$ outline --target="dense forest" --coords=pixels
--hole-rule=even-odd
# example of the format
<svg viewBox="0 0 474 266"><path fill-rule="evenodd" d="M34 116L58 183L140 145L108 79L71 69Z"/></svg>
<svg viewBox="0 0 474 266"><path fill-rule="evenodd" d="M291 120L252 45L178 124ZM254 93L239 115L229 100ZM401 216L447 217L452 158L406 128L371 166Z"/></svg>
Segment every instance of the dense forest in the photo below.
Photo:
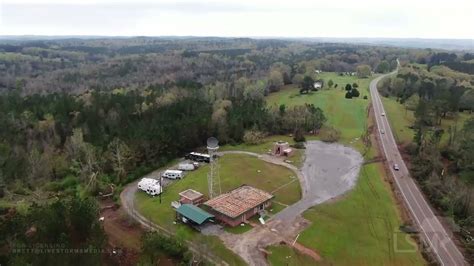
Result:
<svg viewBox="0 0 474 266"><path fill-rule="evenodd" d="M432 196L444 200L436 204L454 211L457 221L473 226L471 193L457 193L445 184L439 173L441 158L450 160L448 176L467 176L466 180L472 179L474 164L472 157L474 122L468 121L463 128L453 129L451 143L447 149L439 147L436 126L442 117L454 114L460 110L472 110L474 98L471 70L464 65L472 59L470 54L449 54L429 49L407 49L358 45L271 40L204 38L108 38L104 39L74 39L29 41L5 40L0 43L0 198L10 199L23 196L31 201L22 208L1 207L0 229L2 250L13 250L17 245L55 242L70 247L104 247L106 240L103 232L97 224L97 204L94 197L113 191L116 200L123 185L188 152L203 146L208 136L216 136L224 145L255 141L255 137L276 134L293 134L297 136L320 129L328 119L321 109L309 104L297 106L267 106L265 96L288 84L296 84L303 88L312 84L315 71L356 72L361 76L370 76L371 72L386 73L396 68L398 58L404 62L428 63L427 69L415 66L402 68L396 78L386 81L382 87L383 94L397 96L402 103L414 102L417 118L413 168L416 177L429 183L426 187L442 194ZM0 253L0 264L29 264L35 259L32 254ZM79 264L97 264L102 258L96 254L79 258L69 257L70 261ZM161 238L150 236L145 240L157 246ZM54 264L52 256L43 256L44 264ZM455 193L457 198L446 197ZM157 255L150 251L148 257Z"/></svg>
<svg viewBox="0 0 474 266"><path fill-rule="evenodd" d="M395 59L405 54L403 49L337 44L324 44L271 40L201 38L179 39L149 38L130 38L132 39L64 40L34 41L30 42L8 41L0 45L0 80L0 90L16 88L21 89L23 94L54 92L80 93L90 89L141 88L185 80L192 80L206 86L223 82L227 87L242 77L252 80L259 80L273 72L272 79L274 85L284 82L289 83L296 74L312 73L315 68L327 71L355 71L356 65L365 64L375 69L381 63L382 67L387 65L394 69L396 65Z"/></svg>

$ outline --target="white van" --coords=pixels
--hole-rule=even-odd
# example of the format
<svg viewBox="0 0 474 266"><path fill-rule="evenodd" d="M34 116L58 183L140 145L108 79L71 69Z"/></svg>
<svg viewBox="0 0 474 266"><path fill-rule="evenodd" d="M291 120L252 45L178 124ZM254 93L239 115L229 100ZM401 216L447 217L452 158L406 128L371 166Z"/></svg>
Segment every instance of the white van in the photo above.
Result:
<svg viewBox="0 0 474 266"><path fill-rule="evenodd" d="M191 163L182 163L178 165L178 170L187 171L191 171L196 169L195 165Z"/></svg>
<svg viewBox="0 0 474 266"><path fill-rule="evenodd" d="M183 171L179 170L167 170L162 174L162 178L163 177L171 179L180 179L184 177Z"/></svg>
<svg viewBox="0 0 474 266"><path fill-rule="evenodd" d="M146 190L147 194L152 195L150 196L155 196L160 194L161 192L162 194L162 187L158 184L151 184L151 186L150 184Z"/></svg>
<svg viewBox="0 0 474 266"><path fill-rule="evenodd" d="M147 189L150 185L159 184L159 181L155 179L151 178L142 178L140 182L138 184L138 189L143 190L141 191L146 191Z"/></svg>

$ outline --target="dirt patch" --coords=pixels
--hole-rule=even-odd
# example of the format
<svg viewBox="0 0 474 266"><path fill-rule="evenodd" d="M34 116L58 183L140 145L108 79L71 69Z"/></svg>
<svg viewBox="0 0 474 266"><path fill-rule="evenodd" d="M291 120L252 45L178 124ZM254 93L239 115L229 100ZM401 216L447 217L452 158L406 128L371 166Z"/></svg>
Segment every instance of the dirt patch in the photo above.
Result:
<svg viewBox="0 0 474 266"><path fill-rule="evenodd" d="M104 259L104 263L110 265L135 265L139 262L141 242L141 238L144 232L144 230L135 222L126 215L122 208L115 208L112 200L105 200L100 202L101 211L99 216L104 217L103 226L105 232L108 238L107 249L110 251ZM162 261L166 261L165 257Z"/></svg>

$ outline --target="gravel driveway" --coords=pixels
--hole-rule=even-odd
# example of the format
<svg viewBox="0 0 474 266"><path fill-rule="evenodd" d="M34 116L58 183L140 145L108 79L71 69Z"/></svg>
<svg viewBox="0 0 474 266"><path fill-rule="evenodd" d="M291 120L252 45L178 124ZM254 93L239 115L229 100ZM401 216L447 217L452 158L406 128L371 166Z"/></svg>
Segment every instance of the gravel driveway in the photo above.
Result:
<svg viewBox="0 0 474 266"><path fill-rule="evenodd" d="M302 213L307 209L313 206L343 194L349 190L355 185L363 160L361 154L353 149L339 144L316 141L309 141L306 145L305 160L301 170L302 174L299 178L304 180L301 183L303 194L303 199L290 206L274 216L273 219L280 219L289 222L293 218Z"/></svg>

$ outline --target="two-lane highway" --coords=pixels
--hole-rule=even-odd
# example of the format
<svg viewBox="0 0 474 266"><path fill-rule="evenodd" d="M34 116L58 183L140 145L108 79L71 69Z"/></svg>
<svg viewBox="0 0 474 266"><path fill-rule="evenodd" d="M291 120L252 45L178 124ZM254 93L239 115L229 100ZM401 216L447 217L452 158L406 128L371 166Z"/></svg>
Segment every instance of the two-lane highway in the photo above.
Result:
<svg viewBox="0 0 474 266"><path fill-rule="evenodd" d="M468 265L462 254L452 240L450 234L445 230L425 199L422 193L413 180L401 156L389 123L379 94L377 88L377 84L381 79L390 74L386 74L375 79L370 84L370 92L379 135L381 140L382 148L390 168L396 184L406 205L410 211L421 232L422 239L429 245L432 251L436 256L441 265ZM394 164L399 165L399 170L394 170ZM408 252L399 250L399 252Z"/></svg>

